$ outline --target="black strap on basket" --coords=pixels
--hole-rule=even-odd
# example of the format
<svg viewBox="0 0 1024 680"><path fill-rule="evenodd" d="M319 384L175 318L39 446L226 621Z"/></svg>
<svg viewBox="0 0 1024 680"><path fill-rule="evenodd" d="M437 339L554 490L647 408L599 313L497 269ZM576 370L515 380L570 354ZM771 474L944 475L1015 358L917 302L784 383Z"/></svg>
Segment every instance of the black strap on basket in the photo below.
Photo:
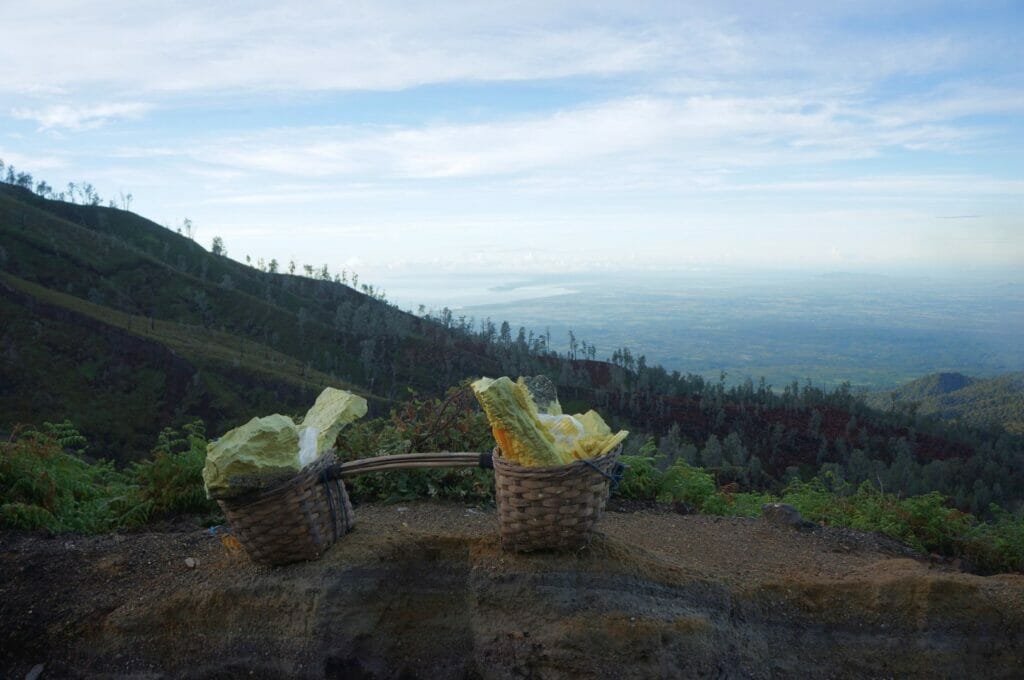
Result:
<svg viewBox="0 0 1024 680"><path fill-rule="evenodd" d="M333 536L335 540L341 537L346 532L348 524L347 509L342 495L346 492L341 488L333 488L342 483L331 476L328 468L320 472L320 481L323 485L332 522Z"/></svg>
<svg viewBox="0 0 1024 680"><path fill-rule="evenodd" d="M612 467L611 473L606 472L596 465L590 459L579 459L610 481L610 492L616 490L622 479L626 466L620 462L616 462Z"/></svg>

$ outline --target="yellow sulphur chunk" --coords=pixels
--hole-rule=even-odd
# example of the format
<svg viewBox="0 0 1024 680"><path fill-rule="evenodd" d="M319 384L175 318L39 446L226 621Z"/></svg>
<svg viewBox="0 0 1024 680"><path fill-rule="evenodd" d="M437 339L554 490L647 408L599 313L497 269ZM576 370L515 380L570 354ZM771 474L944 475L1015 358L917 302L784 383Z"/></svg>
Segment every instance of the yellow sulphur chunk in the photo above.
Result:
<svg viewBox="0 0 1024 680"><path fill-rule="evenodd" d="M208 445L206 460L202 475L208 495L227 492L231 489L231 478L237 476L265 476L294 474L300 470L298 430L290 417L278 414L261 418L254 418L243 425L228 432L224 436Z"/></svg>
<svg viewBox="0 0 1024 680"><path fill-rule="evenodd" d="M554 438L540 423L536 406L523 383L513 383L507 376L497 379L482 378L471 385L474 393L486 413L495 439L505 456L519 465L538 467L559 465L564 463L555 446Z"/></svg>
<svg viewBox="0 0 1024 680"><path fill-rule="evenodd" d="M590 436L606 436L611 435L611 431L609 427L596 411L590 410L584 414L574 416L580 422L583 427L585 435Z"/></svg>
<svg viewBox="0 0 1024 680"><path fill-rule="evenodd" d="M573 452L574 458L580 459L600 457L609 453L628 436L628 431L623 431L613 434L610 428L596 411L591 410L584 414L577 414L574 418L583 426L584 436L580 438Z"/></svg>
<svg viewBox="0 0 1024 680"><path fill-rule="evenodd" d="M317 457L333 445L339 432L344 426L365 415L367 411L367 401L363 398L344 390L328 387L318 397L303 419L301 427L316 427L317 437Z"/></svg>
<svg viewBox="0 0 1024 680"><path fill-rule="evenodd" d="M473 390L486 413L496 441L507 458L523 466L547 466L571 463L575 460L595 458L609 453L625 439L629 432L623 431L613 434L600 415L593 410L572 416L561 414L557 399L551 402L547 413L540 413L524 380L514 383L507 377L496 379L483 378L473 383Z"/></svg>

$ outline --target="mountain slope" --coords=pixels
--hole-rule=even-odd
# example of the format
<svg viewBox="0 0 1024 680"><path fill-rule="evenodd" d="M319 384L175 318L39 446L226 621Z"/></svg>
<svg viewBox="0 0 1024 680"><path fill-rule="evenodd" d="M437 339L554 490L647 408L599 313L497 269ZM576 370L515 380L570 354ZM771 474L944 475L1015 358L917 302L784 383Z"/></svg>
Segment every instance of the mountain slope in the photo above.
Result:
<svg viewBox="0 0 1024 680"><path fill-rule="evenodd" d="M936 373L908 383L888 393L877 393L870 396L868 401L873 406L883 410L916 409L916 414L931 415L980 427L1000 425L1010 432L1024 435L1024 373L1017 372L991 378L975 378L956 373Z"/></svg>
<svg viewBox="0 0 1024 680"><path fill-rule="evenodd" d="M485 363L481 346L448 339L450 355L438 363L432 355L426 365L396 366L387 380L373 354L402 349L415 355L435 349L445 330L348 287L328 281L265 272L209 253L188 239L136 215L116 209L77 205L43 199L13 187L1 186L0 191L0 228L6 251L4 269L18 277L124 312L219 330L266 344L334 375L372 388L377 394L399 393L408 385L422 389L444 389L453 375L436 376L436 368L452 365Z"/></svg>
<svg viewBox="0 0 1024 680"><path fill-rule="evenodd" d="M435 394L466 375L498 372L501 367L476 344L456 337L447 330L338 283L263 272L209 253L186 238L126 211L46 200L4 184L0 188L0 267L4 269L0 291L4 327L0 331L0 427L72 415L89 438L108 448L104 454L128 458L142 456L160 428L188 417L204 417L215 432L262 411L304 411L314 394L326 384L346 386L366 394L377 413L384 413L393 398L411 388Z"/></svg>
<svg viewBox="0 0 1024 680"><path fill-rule="evenodd" d="M4 386L0 391L0 406L6 425L60 420L71 415L104 454L129 459L131 452L146 452L161 427L201 415L217 432L232 426L248 411L303 410L324 386L338 383L328 375L308 369L295 360L254 343L241 347L234 336L121 313L0 273L0 315L6 320L0 338L4 353L0 371ZM245 353L258 356L258 361L245 361Z"/></svg>

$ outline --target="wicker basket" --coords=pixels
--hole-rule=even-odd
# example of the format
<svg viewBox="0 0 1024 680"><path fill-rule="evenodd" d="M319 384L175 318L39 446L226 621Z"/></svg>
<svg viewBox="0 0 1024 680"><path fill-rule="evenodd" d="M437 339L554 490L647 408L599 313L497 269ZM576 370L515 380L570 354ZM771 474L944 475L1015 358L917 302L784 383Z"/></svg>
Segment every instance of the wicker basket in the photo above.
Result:
<svg viewBox="0 0 1024 680"><path fill-rule="evenodd" d="M333 453L326 453L291 479L275 487L236 498L218 501L236 536L254 563L266 565L280 565L300 561L318 559L332 544L353 526L354 513L344 486L339 480L329 478L325 471L337 461Z"/></svg>
<svg viewBox="0 0 1024 680"><path fill-rule="evenodd" d="M544 549L576 549L588 543L592 529L603 512L609 493L609 485L622 446L603 456L589 461L576 461L568 465L549 467L522 467L503 457L499 448L495 448L493 459L495 473L496 499L501 539L503 549L523 552Z"/></svg>

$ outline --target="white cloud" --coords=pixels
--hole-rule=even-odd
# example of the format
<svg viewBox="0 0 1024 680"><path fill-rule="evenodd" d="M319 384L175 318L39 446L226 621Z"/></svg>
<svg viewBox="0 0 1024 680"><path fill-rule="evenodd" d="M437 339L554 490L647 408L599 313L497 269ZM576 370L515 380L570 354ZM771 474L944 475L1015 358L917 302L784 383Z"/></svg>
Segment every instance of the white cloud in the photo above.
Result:
<svg viewBox="0 0 1024 680"><path fill-rule="evenodd" d="M697 185L720 184L724 169L803 164L870 157L891 148L918 149L953 148L975 136L973 132L938 119L931 108L918 114L909 108L879 113L868 104L841 99L768 97L695 96L682 98L632 97L519 118L482 123L411 126L323 126L272 129L186 144L177 152L196 162L256 175L277 175L317 179L336 178L367 183L507 177L528 181L559 182L558 177L594 179L595 161L601 161L599 172L615 176L621 187L640 180L642 184L686 181ZM162 156L176 152L163 146L152 151L136 149L119 152L123 156Z"/></svg>
<svg viewBox="0 0 1024 680"><path fill-rule="evenodd" d="M616 74L651 68L665 58L662 45L647 25L619 29L614 21L578 22L574 6L510 6L504 3L437 4L417 10L404 3L341 4L333 2L176 3L171 11L165 2L139 1L91 3L88 7L73 2L21 3L0 9L0 21L7 29L0 45L0 63L20 64L0 74L0 91L27 93L49 89L80 90L103 87L116 91L168 92L226 90L396 89L437 82L560 77L581 74Z"/></svg>
<svg viewBox="0 0 1024 680"><path fill-rule="evenodd" d="M25 108L16 108L11 111L12 118L23 120L29 120L37 122L43 130L63 128L75 131L96 128L114 119L125 119L138 118L153 109L151 105L139 102L120 102L89 105L76 105L60 104L37 109Z"/></svg>
<svg viewBox="0 0 1024 680"><path fill-rule="evenodd" d="M0 159L7 165L13 165L20 169L36 173L51 170L58 170L68 166L68 160L62 157L48 154L27 154L0 147Z"/></svg>
<svg viewBox="0 0 1024 680"><path fill-rule="evenodd" d="M802 193L856 195L891 195L903 198L923 195L930 197L956 197L965 195L1018 197L1024 195L1024 180L1002 179L981 175L890 175L880 177L803 181L789 181L766 183L744 183L714 187L720 191L757 193L774 192L791 195Z"/></svg>
<svg viewBox="0 0 1024 680"><path fill-rule="evenodd" d="M434 257L438 251L508 252L510 238L543 241L550 233L579 243L598 233L592 264L644 242L652 256L709 258L744 251L758 258L810 243L805 255L861 252L856 243L813 236L821 223L839 234L867 228L892 250L908 227L934 215L980 214L1020 216L1010 199L1023 194L1018 164L1024 48L1011 29L993 25L979 14L962 28L922 0L852 3L772 2L616 2L436 3L418 12L405 2L364 3L240 1L50 0L0 4L0 64L17 65L0 71L0 111L39 126L19 125L0 137L11 159L35 173L52 166L73 178L90 178L101 190L132 189L140 210L171 223L187 214L210 231L245 241L253 224L265 225L285 249L293 236L318 257L331 230L370 231L386 227L391 237L361 255L366 261ZM846 210L877 204L878 213L830 217L828 209ZM345 251L363 249L366 238L346 241ZM117 121L142 117L142 124L120 127Z"/></svg>
<svg viewBox="0 0 1024 680"><path fill-rule="evenodd" d="M786 88L810 80L836 87L859 87L892 75L923 74L951 68L980 55L992 64L1011 63L1021 48L982 39L960 40L936 30L857 32L838 27L853 14L875 19L900 9L878 4L870 9L830 8L817 3L754 7L747 3L709 7L701 3L500 2L436 3L417 7L405 2L339 3L329 0L298 2L164 2L157 0L103 0L86 4L70 0L50 0L44 3L7 3L0 10L0 23L6 30L0 45L0 62L19 65L0 72L0 91L37 97L55 93L99 91L122 99L127 92L169 96L182 93L220 94L245 91L392 90L436 83L551 79L578 76L602 77L630 75L703 90L728 82L733 89Z"/></svg>

